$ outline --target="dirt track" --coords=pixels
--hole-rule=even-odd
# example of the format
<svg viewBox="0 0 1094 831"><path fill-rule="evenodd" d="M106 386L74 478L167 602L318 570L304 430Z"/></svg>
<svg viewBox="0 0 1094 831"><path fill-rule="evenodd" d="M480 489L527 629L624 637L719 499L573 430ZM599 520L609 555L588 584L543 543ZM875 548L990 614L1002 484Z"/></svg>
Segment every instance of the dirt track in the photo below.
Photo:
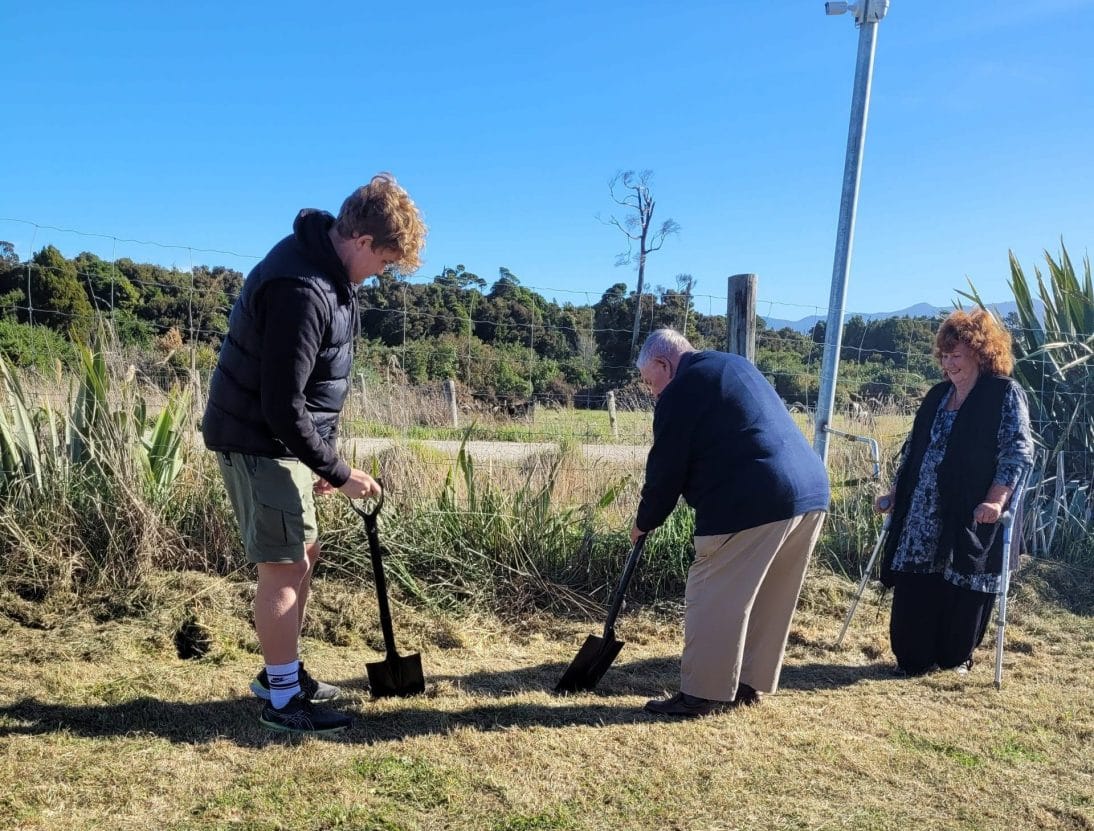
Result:
<svg viewBox="0 0 1094 831"><path fill-rule="evenodd" d="M533 443L478 441L468 441L466 447L472 458L506 462L519 462L533 455L557 450L559 445L549 442ZM644 445L582 444L580 449L585 459L591 462L609 462L620 465L644 465L649 448ZM374 454L395 445L399 439L346 439L342 443L346 453L356 453L358 457ZM453 440L428 440L415 443L446 453L453 458L457 455L461 442Z"/></svg>

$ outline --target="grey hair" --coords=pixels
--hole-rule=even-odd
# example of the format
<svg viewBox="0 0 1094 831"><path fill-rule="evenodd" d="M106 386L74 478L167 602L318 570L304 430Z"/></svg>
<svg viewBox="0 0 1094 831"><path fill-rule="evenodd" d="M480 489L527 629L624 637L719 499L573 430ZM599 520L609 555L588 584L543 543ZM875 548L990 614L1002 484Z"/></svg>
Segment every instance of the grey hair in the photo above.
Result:
<svg viewBox="0 0 1094 831"><path fill-rule="evenodd" d="M640 351L636 361L636 366L640 369L656 358L664 358L672 362L683 354L696 351L690 342L682 334L671 328L662 328L654 331L647 337Z"/></svg>

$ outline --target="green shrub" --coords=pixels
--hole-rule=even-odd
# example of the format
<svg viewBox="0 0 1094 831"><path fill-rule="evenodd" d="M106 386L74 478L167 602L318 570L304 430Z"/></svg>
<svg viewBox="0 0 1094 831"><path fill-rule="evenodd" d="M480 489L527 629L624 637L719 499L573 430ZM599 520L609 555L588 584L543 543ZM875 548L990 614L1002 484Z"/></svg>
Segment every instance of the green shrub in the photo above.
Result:
<svg viewBox="0 0 1094 831"><path fill-rule="evenodd" d="M75 347L71 341L53 329L43 326L20 323L8 318L0 318L0 352L11 365L25 369L32 368L43 374L52 375L58 363L64 366L73 366L75 362Z"/></svg>

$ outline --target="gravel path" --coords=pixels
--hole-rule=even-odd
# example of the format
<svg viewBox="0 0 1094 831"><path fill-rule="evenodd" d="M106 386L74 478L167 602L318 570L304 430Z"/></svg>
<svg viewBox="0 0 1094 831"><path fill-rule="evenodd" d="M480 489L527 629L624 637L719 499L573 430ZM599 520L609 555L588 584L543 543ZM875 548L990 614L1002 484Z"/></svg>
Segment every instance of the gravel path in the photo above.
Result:
<svg viewBox="0 0 1094 831"><path fill-rule="evenodd" d="M473 459L479 459L508 462L519 462L536 454L558 450L558 445L550 442L536 443L481 441L468 441L466 446ZM585 459L591 462L605 462L614 464L644 466L649 447L645 445L584 444L579 447ZM342 439L344 451L354 451L358 457L374 454L397 444L401 440L386 438ZM453 440L426 440L414 442L445 453L453 458L457 455L461 442Z"/></svg>

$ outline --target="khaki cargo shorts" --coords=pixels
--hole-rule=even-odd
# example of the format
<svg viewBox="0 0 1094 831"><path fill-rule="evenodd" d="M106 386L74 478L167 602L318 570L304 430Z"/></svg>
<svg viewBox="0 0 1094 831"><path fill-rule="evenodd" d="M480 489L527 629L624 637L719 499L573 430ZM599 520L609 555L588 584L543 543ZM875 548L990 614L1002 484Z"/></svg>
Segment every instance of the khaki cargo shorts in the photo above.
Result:
<svg viewBox="0 0 1094 831"><path fill-rule="evenodd" d="M312 471L300 461L293 459L276 459L246 454L217 452L217 459L230 501L239 524L248 561L254 563L291 563L300 561L304 557L306 545L314 543L318 537L313 488L314 477Z"/></svg>

